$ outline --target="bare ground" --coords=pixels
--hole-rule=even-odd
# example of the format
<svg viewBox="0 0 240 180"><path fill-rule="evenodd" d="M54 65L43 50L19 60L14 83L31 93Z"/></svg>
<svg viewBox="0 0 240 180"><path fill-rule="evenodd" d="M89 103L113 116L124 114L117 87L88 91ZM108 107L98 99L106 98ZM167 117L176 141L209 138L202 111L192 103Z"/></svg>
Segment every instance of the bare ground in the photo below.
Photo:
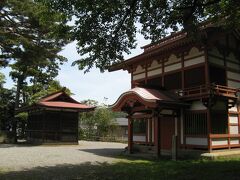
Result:
<svg viewBox="0 0 240 180"><path fill-rule="evenodd" d="M63 145L59 146L47 145L36 146L18 145L14 145L0 144L0 169L5 170L9 172L14 171L21 171L38 167L46 167L62 165L69 165L84 164L88 163L92 164L101 163L111 163L116 160L116 156L120 155L124 150L126 144L119 143L99 142L95 142L79 141L79 145Z"/></svg>

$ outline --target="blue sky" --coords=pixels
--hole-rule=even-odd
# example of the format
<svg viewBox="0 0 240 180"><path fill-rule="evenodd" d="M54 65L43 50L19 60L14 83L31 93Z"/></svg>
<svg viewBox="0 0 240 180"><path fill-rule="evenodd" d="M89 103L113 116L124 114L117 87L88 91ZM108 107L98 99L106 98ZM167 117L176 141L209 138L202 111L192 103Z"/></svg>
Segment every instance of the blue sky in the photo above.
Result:
<svg viewBox="0 0 240 180"><path fill-rule="evenodd" d="M97 68L92 68L89 73L84 74L83 71L78 70L77 66L72 67L71 65L73 61L79 59L80 57L77 52L76 47L76 43L74 42L65 47L61 54L67 58L68 58L68 62L61 66L61 71L60 69L59 74L56 79L60 81L61 85L65 86L71 90L74 94L73 98L79 101L87 99L91 99L96 100L101 103L109 104L113 104L117 99L120 95L122 93L130 89L130 76L127 71L123 71L107 72L101 73ZM139 54L143 51L140 47L145 45L149 43L149 41L146 41L141 35L137 35L138 45L136 49L132 50L130 55L126 55L125 59L132 57ZM5 87L10 88L14 85L9 75L9 68L1 69L1 71L6 75L6 82Z"/></svg>

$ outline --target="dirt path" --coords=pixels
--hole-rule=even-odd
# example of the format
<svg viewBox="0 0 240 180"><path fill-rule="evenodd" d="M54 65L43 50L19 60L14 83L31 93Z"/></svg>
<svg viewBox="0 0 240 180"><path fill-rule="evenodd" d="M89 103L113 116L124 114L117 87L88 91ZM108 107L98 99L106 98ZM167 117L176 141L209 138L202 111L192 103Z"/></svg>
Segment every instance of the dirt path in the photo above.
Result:
<svg viewBox="0 0 240 180"><path fill-rule="evenodd" d="M116 160L116 156L123 152L127 144L118 143L98 142L94 142L80 141L78 145L73 145L51 146L32 146L10 145L0 145L0 169L7 169L7 171L20 171L27 170L33 168L40 167L48 167L62 165L71 165L91 163L92 164L97 163L101 163L105 162L110 163Z"/></svg>

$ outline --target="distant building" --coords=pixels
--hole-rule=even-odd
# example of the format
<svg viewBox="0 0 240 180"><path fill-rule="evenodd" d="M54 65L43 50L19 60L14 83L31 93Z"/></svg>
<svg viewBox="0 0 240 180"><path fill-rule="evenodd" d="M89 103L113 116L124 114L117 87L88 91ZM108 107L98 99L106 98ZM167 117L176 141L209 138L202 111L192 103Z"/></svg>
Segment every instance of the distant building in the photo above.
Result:
<svg viewBox="0 0 240 180"><path fill-rule="evenodd" d="M17 112L24 112L24 111L28 112L27 131L27 141L34 143L67 143L74 144L78 143L78 125L79 113L84 112L93 111L94 108L78 102L72 98L63 91L59 91L52 94L48 95L44 97L38 102L30 106L20 108Z"/></svg>
<svg viewBox="0 0 240 180"><path fill-rule="evenodd" d="M128 119L126 118L116 118L116 124L117 128L116 128L117 130L113 132L115 137L116 137L117 140L123 141L127 141L128 139Z"/></svg>

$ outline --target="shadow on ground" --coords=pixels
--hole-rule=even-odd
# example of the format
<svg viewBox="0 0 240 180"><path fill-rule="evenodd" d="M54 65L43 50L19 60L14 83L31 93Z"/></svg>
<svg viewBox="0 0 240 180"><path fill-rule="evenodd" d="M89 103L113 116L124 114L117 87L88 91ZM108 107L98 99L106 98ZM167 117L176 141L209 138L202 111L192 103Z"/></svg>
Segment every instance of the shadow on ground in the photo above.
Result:
<svg viewBox="0 0 240 180"><path fill-rule="evenodd" d="M125 150L124 148L103 148L99 149L79 149L79 151L83 151L86 152L100 156L109 157L115 157L120 154L124 154Z"/></svg>
<svg viewBox="0 0 240 180"><path fill-rule="evenodd" d="M74 165L68 164L64 164L51 167L38 167L31 169L27 169L23 171L7 172L0 172L0 179L22 180L28 179L35 180L42 179L46 180L51 179L59 180L66 179L85 179L87 180L104 179L114 180L123 179L135 180L148 179L207 179L211 180L216 179L240 179L240 159L236 160L224 160L212 161L200 160L176 161L164 160L154 161L134 159L122 159L117 162L112 164L95 162L97 163L92 164L88 162L86 163Z"/></svg>
<svg viewBox="0 0 240 180"><path fill-rule="evenodd" d="M9 144L1 144L0 142L0 148L5 148L20 147L30 147L39 146L39 144L33 144L23 143Z"/></svg>

